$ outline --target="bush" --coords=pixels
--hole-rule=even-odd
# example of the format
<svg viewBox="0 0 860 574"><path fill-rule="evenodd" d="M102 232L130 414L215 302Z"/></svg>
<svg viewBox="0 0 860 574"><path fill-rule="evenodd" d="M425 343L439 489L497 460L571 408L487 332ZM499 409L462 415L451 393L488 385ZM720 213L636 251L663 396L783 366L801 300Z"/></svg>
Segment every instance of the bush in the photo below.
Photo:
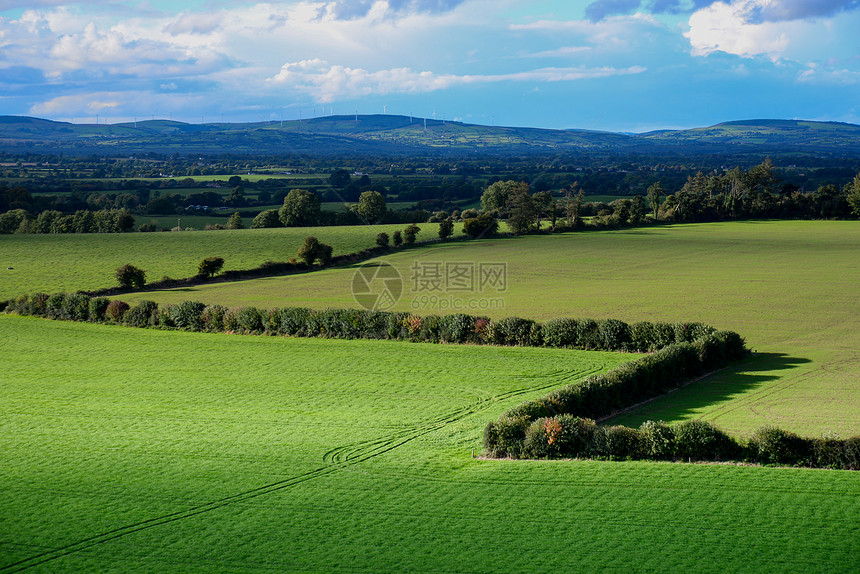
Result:
<svg viewBox="0 0 860 574"><path fill-rule="evenodd" d="M227 229L244 229L244 224L242 218L239 212L234 212L228 220Z"/></svg>
<svg viewBox="0 0 860 574"><path fill-rule="evenodd" d="M590 319L576 319L576 341L575 348L587 349L600 349L600 343L598 327L598 323Z"/></svg>
<svg viewBox="0 0 860 574"><path fill-rule="evenodd" d="M220 272L223 267L225 262L223 258L219 257L208 257L199 262L198 268L198 276L204 278L210 278Z"/></svg>
<svg viewBox="0 0 860 574"><path fill-rule="evenodd" d="M76 293L72 294L68 294L65 298L63 306L63 318L74 321L86 321L89 319L90 301L90 297L83 293Z"/></svg>
<svg viewBox="0 0 860 574"><path fill-rule="evenodd" d="M129 310L124 316L124 320L125 324L134 327L146 327L155 325L158 318L158 305L153 301L147 300L143 300L134 307Z"/></svg>
<svg viewBox="0 0 860 574"><path fill-rule="evenodd" d="M389 247L389 235L384 232L380 232L376 237L376 244L378 247L387 248Z"/></svg>
<svg viewBox="0 0 860 574"><path fill-rule="evenodd" d="M627 349L630 345L631 341L629 325L620 320L612 319L603 319L598 324L598 337L600 348L611 351Z"/></svg>
<svg viewBox="0 0 860 574"><path fill-rule="evenodd" d="M491 342L498 345L531 346L537 346L541 345L541 326L534 321L515 317L508 317L500 320L492 322L489 329L489 337Z"/></svg>
<svg viewBox="0 0 860 574"><path fill-rule="evenodd" d="M735 458L740 452L740 446L728 435L711 423L699 420L689 420L676 424L671 428L674 433L676 456L683 460L721 460Z"/></svg>
<svg viewBox="0 0 860 574"><path fill-rule="evenodd" d="M403 239L401 231L397 230L393 232L392 240L395 247L399 247L403 243Z"/></svg>
<svg viewBox="0 0 860 574"><path fill-rule="evenodd" d="M63 293L49 295L45 305L45 316L52 319L59 319L63 318L63 309L65 302L66 295Z"/></svg>
<svg viewBox="0 0 860 574"><path fill-rule="evenodd" d="M541 326L541 336L544 343L547 347L570 348L575 347L577 342L577 323L574 319L562 318L556 318L548 321Z"/></svg>
<svg viewBox="0 0 860 574"><path fill-rule="evenodd" d="M112 300L107 306L105 310L105 318L116 323L122 322L125 312L129 310L129 305L121 300Z"/></svg>
<svg viewBox="0 0 860 574"><path fill-rule="evenodd" d="M224 330L224 317L228 309L219 305L208 305L203 311L201 315L204 330L211 332L220 332Z"/></svg>
<svg viewBox="0 0 860 574"><path fill-rule="evenodd" d="M184 301L176 305L168 306L168 314L171 322L175 327L186 330L199 331L204 329L203 311L207 307L204 303L193 301Z"/></svg>
<svg viewBox="0 0 860 574"><path fill-rule="evenodd" d="M284 308L278 310L278 333L283 335L296 336L310 336L314 334L308 332L308 328L309 318L312 312L310 309L302 308Z"/></svg>
<svg viewBox="0 0 860 574"><path fill-rule="evenodd" d="M439 238L444 241L453 234L454 226L453 220L451 218L447 218L439 222L438 235Z"/></svg>
<svg viewBox="0 0 860 574"><path fill-rule="evenodd" d="M236 325L239 330L249 333L258 333L262 332L264 328L263 319L264 318L260 311L254 307L244 307L237 310L235 315Z"/></svg>
<svg viewBox="0 0 860 574"><path fill-rule="evenodd" d="M672 459L675 454L675 434L672 428L667 424L661 421L656 422L651 420L643 422L639 429L643 444L643 453L646 458L661 460L665 460Z"/></svg>
<svg viewBox="0 0 860 574"><path fill-rule="evenodd" d="M89 305L89 321L100 322L105 320L105 316L106 310L111 301L105 297L90 298Z"/></svg>
<svg viewBox="0 0 860 574"><path fill-rule="evenodd" d="M507 457L518 458L522 453L526 430L530 425L530 421L525 417L509 417L503 416L497 421L488 423L484 432L484 443L491 455L500 458Z"/></svg>
<svg viewBox="0 0 860 574"><path fill-rule="evenodd" d="M466 218L466 212L463 213L464 223L463 230L465 234L474 239L480 237L489 237L495 235L498 229L498 223L495 218L488 214L482 214L475 217Z"/></svg>
<svg viewBox="0 0 860 574"><path fill-rule="evenodd" d="M642 438L638 430L623 426L601 426L594 434L594 450L596 455L605 457L611 460L629 460L642 458L644 453L644 446Z"/></svg>
<svg viewBox="0 0 860 574"><path fill-rule="evenodd" d="M651 352L658 349L656 332L654 323L648 322L638 322L630 325L630 346L631 350L642 352Z"/></svg>
<svg viewBox="0 0 860 574"><path fill-rule="evenodd" d="M333 247L329 245L320 243L318 251L318 258L321 265L328 265L331 261L333 253Z"/></svg>
<svg viewBox="0 0 860 574"><path fill-rule="evenodd" d="M405 245L412 245L415 243L416 237L421 228L416 225L410 224L404 229L403 234L403 241Z"/></svg>
<svg viewBox="0 0 860 574"><path fill-rule="evenodd" d="M748 447L754 460L766 464L778 464L795 465L810 461L813 454L813 445L811 440L802 438L793 433L771 426L766 426L757 430L750 439Z"/></svg>
<svg viewBox="0 0 860 574"><path fill-rule="evenodd" d="M333 250L331 246L321 243L315 236L307 236L303 244L299 249L296 255L307 264L312 265L318 258L323 265L330 262Z"/></svg>
<svg viewBox="0 0 860 574"><path fill-rule="evenodd" d="M272 228L281 227L282 223L279 217L278 210L271 209L273 210L266 210L261 212L256 216L254 218L250 227L253 229L264 228Z"/></svg>
<svg viewBox="0 0 860 574"><path fill-rule="evenodd" d="M439 326L439 337L440 341L450 343L463 343L475 340L474 333L475 318L466 314L459 313L440 317L438 324Z"/></svg>
<svg viewBox="0 0 860 574"><path fill-rule="evenodd" d="M145 285L146 279L146 275L145 271L130 264L126 264L116 269L115 276L121 288L126 289L132 288L137 289L141 288Z"/></svg>

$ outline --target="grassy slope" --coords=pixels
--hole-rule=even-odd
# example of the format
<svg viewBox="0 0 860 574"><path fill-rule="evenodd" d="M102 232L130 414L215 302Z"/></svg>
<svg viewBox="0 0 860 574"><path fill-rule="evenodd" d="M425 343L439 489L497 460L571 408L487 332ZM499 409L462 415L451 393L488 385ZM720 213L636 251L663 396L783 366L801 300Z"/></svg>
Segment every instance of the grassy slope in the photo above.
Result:
<svg viewBox="0 0 860 574"><path fill-rule="evenodd" d="M485 421L543 387L626 358L618 355L541 349L438 346L394 342L328 341L164 332L0 316L2 441L0 569L22 560L36 571L518 572L525 571L852 571L860 567L860 485L854 473L814 470L638 463L481 461L470 458ZM317 368L323 354L328 368ZM107 360L80 360L95 355Z"/></svg>
<svg viewBox="0 0 860 574"><path fill-rule="evenodd" d="M176 279L195 275L199 261L208 256L225 257L225 269L246 269L255 267L267 260L285 261L294 256L307 235L315 235L323 242L333 246L335 255L353 252L374 246L376 235L383 231L392 234L394 230L403 229L405 225L380 225L376 226L362 226L201 231L185 233L73 234L59 236L45 235L0 235L0 298L10 298L24 292L94 289L115 285L114 270L125 263L131 263L146 270L148 280L158 280L166 275ZM435 237L438 224L421 224L418 240Z"/></svg>
<svg viewBox="0 0 860 574"><path fill-rule="evenodd" d="M671 321L698 320L741 333L759 354L745 366L719 375L620 419L624 423L637 425L647 418L671 420L702 418L715 421L732 432L747 433L764 424L773 424L813 436L832 430L844 436L860 434L860 317L860 257L860 225L856 222L747 222L708 224L498 240L426 248L389 255L385 259L399 268L408 288L397 308L408 310L423 302L408 291L412 261L507 262L509 292L480 294L477 299L501 297L504 308L474 312L498 317L512 315L546 319L556 316L617 317L631 322L639 320ZM191 299L231 305L337 307L356 305L351 295L352 268L307 275L201 287L190 291L150 293L124 298L133 301L146 297L168 303ZM417 313L430 314L435 309L418 306ZM471 296L457 296L467 304Z"/></svg>

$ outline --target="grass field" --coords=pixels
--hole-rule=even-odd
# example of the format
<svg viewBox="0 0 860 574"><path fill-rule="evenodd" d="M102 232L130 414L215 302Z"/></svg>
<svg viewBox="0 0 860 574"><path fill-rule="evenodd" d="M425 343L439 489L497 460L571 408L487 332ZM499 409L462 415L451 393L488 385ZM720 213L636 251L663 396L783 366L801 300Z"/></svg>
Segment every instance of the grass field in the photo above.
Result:
<svg viewBox="0 0 860 574"><path fill-rule="evenodd" d="M679 226L480 241L429 247L386 256L384 260L398 267L407 289L396 308L424 314L453 312L452 303L461 302L465 311L496 317L513 315L541 319L563 316L663 321L700 321L741 333L759 354L744 366L727 371L618 419L634 426L649 418L671 420L703 417L735 433L748 434L763 424L772 424L814 437L830 430L843 436L860 435L860 311L860 225L856 222L738 222ZM144 298L170 303L189 299L229 305L335 307L356 306L350 290L354 269L346 268L293 277L274 278L122 297L132 302ZM431 293L410 291L413 261L426 262L503 262L507 264L507 292L441 294L435 307L422 297Z"/></svg>
<svg viewBox="0 0 860 574"><path fill-rule="evenodd" d="M441 572L821 571L850 572L860 568L860 485L852 472L709 465L543 461L485 461L471 458L485 423L516 402L633 356L558 350L256 337L156 331L0 316L0 407L4 465L0 466L0 572L106 571Z"/></svg>
<svg viewBox="0 0 860 574"><path fill-rule="evenodd" d="M0 235L0 298L11 298L23 292L91 290L115 285L114 270L125 263L131 263L145 270L149 281L160 280L164 275L179 279L196 274L199 261L211 255L225 258L225 270L254 268L267 260L285 261L294 256L307 235L315 235L323 242L333 246L335 255L354 252L374 246L376 235L383 230L391 235L395 230L403 230L404 225L229 230L163 233L36 235ZM420 224L419 240L436 237L438 224Z"/></svg>

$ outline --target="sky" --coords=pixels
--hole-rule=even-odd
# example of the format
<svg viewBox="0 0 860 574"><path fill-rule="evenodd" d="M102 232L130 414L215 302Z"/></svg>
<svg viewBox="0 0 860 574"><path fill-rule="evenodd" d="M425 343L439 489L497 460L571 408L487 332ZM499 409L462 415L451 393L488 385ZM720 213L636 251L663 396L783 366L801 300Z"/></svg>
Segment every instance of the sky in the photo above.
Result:
<svg viewBox="0 0 860 574"><path fill-rule="evenodd" d="M482 124L633 132L705 126L732 120L769 118L860 122L860 0L535 0L353 0L266 2L207 0L90 1L38 0L0 0L0 115L25 115L79 123L104 123L163 118L192 123L278 121L334 114L398 114Z"/></svg>

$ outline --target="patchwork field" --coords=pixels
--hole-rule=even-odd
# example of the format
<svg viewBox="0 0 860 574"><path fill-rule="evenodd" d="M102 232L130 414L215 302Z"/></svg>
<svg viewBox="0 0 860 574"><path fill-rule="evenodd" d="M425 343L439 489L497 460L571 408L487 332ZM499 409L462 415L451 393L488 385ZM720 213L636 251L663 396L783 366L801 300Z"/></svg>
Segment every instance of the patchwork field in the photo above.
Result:
<svg viewBox="0 0 860 574"><path fill-rule="evenodd" d="M211 231L108 234L28 235L0 235L0 299L11 298L23 292L91 290L115 285L114 270L123 264L130 263L145 270L149 281L156 281L163 277L182 278L196 274L199 261L212 255L225 258L225 270L253 268L268 260L285 261L294 256L307 235L316 235L321 242L333 245L335 255L354 252L374 246L376 235L384 230L390 235L396 230L402 230L404 225L225 230ZM439 224L422 224L418 240L436 237Z"/></svg>
<svg viewBox="0 0 860 574"><path fill-rule="evenodd" d="M544 319L560 316L662 321L700 321L741 333L758 355L742 366L725 372L618 419L635 426L648 419L674 421L689 418L708 419L735 433L746 434L767 423L813 437L832 431L844 437L860 434L860 325L860 226L855 222L796 222L717 223L492 240L434 246L392 254L380 259L397 267L404 281L404 295L394 308L424 314L455 312L457 302L467 312L495 317L516 316ZM228 305L334 307L356 306L351 292L353 267L297 276L210 285L190 289L123 296L130 303L144 298L166 303L192 299ZM507 265L507 290L501 293L491 288L475 293L414 290L415 261L420 265L453 262L474 264L500 262Z"/></svg>
<svg viewBox="0 0 860 574"><path fill-rule="evenodd" d="M0 470L0 572L109 571L437 572L629 571L856 571L860 566L860 483L851 472L708 465L542 461L488 461L471 458L485 423L516 402L628 359L631 355L539 349L255 337L157 331L0 316L0 440L5 448Z"/></svg>

